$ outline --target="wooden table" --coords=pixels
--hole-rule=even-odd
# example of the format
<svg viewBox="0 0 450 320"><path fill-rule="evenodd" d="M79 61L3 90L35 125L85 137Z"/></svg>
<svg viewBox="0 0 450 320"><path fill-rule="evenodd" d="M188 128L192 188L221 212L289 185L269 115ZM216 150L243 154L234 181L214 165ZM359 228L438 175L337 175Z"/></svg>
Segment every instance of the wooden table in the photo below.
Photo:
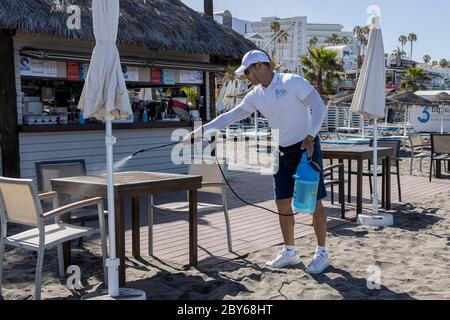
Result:
<svg viewBox="0 0 450 320"><path fill-rule="evenodd" d="M132 199L132 253L134 257L140 257L140 206L139 197L157 194L185 191L189 191L189 220L190 266L197 266L198 262L197 247L197 191L201 188L202 176L196 176L150 172L126 172L115 174L114 194L115 200L116 255L120 259L119 276L120 286L124 286L126 281L125 268L125 216L124 203L126 199ZM60 205L70 202L70 195L74 194L85 198L100 197L107 199L107 180L106 176L82 176L80 177L74 177L58 179L53 179L51 182L53 190L57 192L60 203ZM64 258L66 266L70 265L70 243L64 244Z"/></svg>
<svg viewBox="0 0 450 320"><path fill-rule="evenodd" d="M351 174L351 160L357 160L357 206L356 210L358 215L362 213L363 174L363 161L366 160L373 159L373 148L367 146L355 145L350 146L346 145L330 145L324 144L321 146L322 150L323 158L332 160L337 158L342 165L345 160L349 160L349 177ZM382 192L383 202L387 210L391 210L391 177L390 158L393 154L393 149L391 148L380 147L378 150L378 157L383 158L383 174L385 177L385 183L383 186L383 194ZM347 197L351 197L350 189Z"/></svg>

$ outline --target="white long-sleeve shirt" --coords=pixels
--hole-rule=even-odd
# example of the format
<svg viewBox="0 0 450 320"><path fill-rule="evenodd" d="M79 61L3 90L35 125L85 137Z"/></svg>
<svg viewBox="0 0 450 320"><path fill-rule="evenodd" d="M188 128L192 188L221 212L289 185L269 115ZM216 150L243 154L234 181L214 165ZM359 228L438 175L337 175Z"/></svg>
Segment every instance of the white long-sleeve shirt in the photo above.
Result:
<svg viewBox="0 0 450 320"><path fill-rule="evenodd" d="M307 135L316 136L321 128L327 109L320 96L311 84L302 77L292 74L287 74L275 73L271 84L267 87L259 85L246 95L242 102L232 110L218 117L203 127L204 131L221 129L231 124L249 117L253 113L258 110L268 121L272 130L279 130L279 144L283 147L287 147L304 140Z"/></svg>

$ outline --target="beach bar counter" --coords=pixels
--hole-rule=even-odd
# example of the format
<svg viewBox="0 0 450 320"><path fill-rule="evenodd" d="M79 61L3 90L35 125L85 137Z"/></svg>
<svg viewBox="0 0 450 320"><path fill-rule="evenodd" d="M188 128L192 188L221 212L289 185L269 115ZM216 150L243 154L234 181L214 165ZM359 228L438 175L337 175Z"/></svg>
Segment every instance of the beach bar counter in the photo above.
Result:
<svg viewBox="0 0 450 320"><path fill-rule="evenodd" d="M73 15L78 12L49 0L17 1L6 0L10 5L0 4L0 29L4 47L11 43L14 48L2 48L0 52L13 57L2 57L4 65L13 60L14 76L15 95L0 106L2 117L2 157L3 175L15 176L36 179L35 163L45 161L85 159L88 175L105 173L105 126L94 119L85 119L77 107L89 66L90 56L94 46L90 6L92 1L68 1L80 9L81 28L69 28ZM222 73L227 64L238 61L245 52L254 48L254 44L232 31L216 23L211 19L192 10L177 0L165 1L121 1L118 44L125 79L134 113L126 119L115 121L113 129L118 142L115 148L115 161L119 161L140 149L170 143L174 129L189 129L189 123L178 117L173 107L189 110L187 97L182 88L192 88L197 94L194 98L196 109L190 111L194 120L208 121L215 117L215 74ZM116 169L120 171L152 171L186 173L186 167L172 165L170 147L150 152L128 162L122 167ZM17 124L11 122L15 117ZM15 100L13 109L11 100ZM14 159L21 159L15 164Z"/></svg>

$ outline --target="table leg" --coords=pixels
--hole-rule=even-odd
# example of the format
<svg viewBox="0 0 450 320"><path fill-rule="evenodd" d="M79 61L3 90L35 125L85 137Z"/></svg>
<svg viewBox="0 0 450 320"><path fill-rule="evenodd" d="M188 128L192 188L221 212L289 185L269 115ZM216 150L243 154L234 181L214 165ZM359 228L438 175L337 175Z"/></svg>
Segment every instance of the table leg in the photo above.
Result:
<svg viewBox="0 0 450 320"><path fill-rule="evenodd" d="M132 199L132 253L133 257L138 258L140 257L140 201L139 197Z"/></svg>
<svg viewBox="0 0 450 320"><path fill-rule="evenodd" d="M382 192L381 199L382 197L382 202L381 204L384 209L385 205L386 197L385 199L386 193L386 187L385 189L386 183L386 178L385 180L386 174L386 162L384 157L382 160Z"/></svg>
<svg viewBox="0 0 450 320"><path fill-rule="evenodd" d="M120 260L119 273L119 285L124 287L126 282L125 261L125 235L124 202L119 199L115 199L115 216L116 248L116 257Z"/></svg>
<svg viewBox="0 0 450 320"><path fill-rule="evenodd" d="M363 160L359 159L357 161L357 208L356 210L357 216L362 213L362 202L363 182Z"/></svg>
<svg viewBox="0 0 450 320"><path fill-rule="evenodd" d="M67 268L71 265L71 241L63 243L63 255L64 271L66 272ZM65 205L70 204L71 199L70 195L62 194L63 193L58 193L58 204L60 207ZM66 223L70 223L71 217L70 213L61 217L61 221L65 222Z"/></svg>
<svg viewBox="0 0 450 320"><path fill-rule="evenodd" d="M386 210L391 210L391 165L391 161L389 156L388 155L385 159L385 167L386 165L385 174L386 172L385 185L386 183L385 190L386 194L385 198L386 202L386 207L385 205Z"/></svg>
<svg viewBox="0 0 450 320"><path fill-rule="evenodd" d="M197 190L190 190L189 193L189 243L190 265L193 266L198 266L198 246L197 211Z"/></svg>
<svg viewBox="0 0 450 320"><path fill-rule="evenodd" d="M339 178L340 182L339 187L339 201L341 205L341 218L344 219L345 219L345 195L344 174L344 166L343 166L339 168ZM344 160L343 159L339 159L339 163L343 165L344 164Z"/></svg>
<svg viewBox="0 0 450 320"><path fill-rule="evenodd" d="M351 178L352 174L351 172L352 170L351 165L352 161L350 158L348 161L348 203L351 203Z"/></svg>
<svg viewBox="0 0 450 320"><path fill-rule="evenodd" d="M441 177L442 179L442 161L440 160L436 160L436 178L440 179Z"/></svg>

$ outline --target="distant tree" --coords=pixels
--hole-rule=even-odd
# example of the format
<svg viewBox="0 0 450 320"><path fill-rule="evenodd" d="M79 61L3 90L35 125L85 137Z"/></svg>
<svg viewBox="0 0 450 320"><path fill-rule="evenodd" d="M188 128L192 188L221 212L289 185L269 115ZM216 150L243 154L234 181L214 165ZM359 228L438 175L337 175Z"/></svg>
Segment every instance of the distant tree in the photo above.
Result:
<svg viewBox="0 0 450 320"><path fill-rule="evenodd" d="M417 42L418 38L416 34L412 33L411 32L408 36L408 40L411 44L410 60L411 59L413 58L413 46L414 42Z"/></svg>
<svg viewBox="0 0 450 320"><path fill-rule="evenodd" d="M312 37L314 38L310 38L308 41L308 43L309 47L310 47L314 48L317 44L319 40L317 37Z"/></svg>
<svg viewBox="0 0 450 320"><path fill-rule="evenodd" d="M315 84L319 93L322 94L330 88L329 84L340 78L339 77L339 72L343 72L342 66L338 63L337 52L333 50L329 50L322 47L320 48L308 48L309 54L301 56L301 62L306 79Z"/></svg>
<svg viewBox="0 0 450 320"><path fill-rule="evenodd" d="M398 40L401 44L401 47L402 51L404 50L404 46L406 45L408 41L408 37L404 35L401 35Z"/></svg>
<svg viewBox="0 0 450 320"><path fill-rule="evenodd" d="M449 61L445 59L441 59L439 62L440 67L445 68L447 68L449 65Z"/></svg>
<svg viewBox="0 0 450 320"><path fill-rule="evenodd" d="M426 89L426 88L423 84L424 81L430 80L425 69L416 67L409 67L408 66L407 71L403 76L402 75L403 79L401 82L401 89L413 92Z"/></svg>
<svg viewBox="0 0 450 320"><path fill-rule="evenodd" d="M428 65L431 60L431 56L427 54L425 56L424 54L423 61L426 62L424 63Z"/></svg>

